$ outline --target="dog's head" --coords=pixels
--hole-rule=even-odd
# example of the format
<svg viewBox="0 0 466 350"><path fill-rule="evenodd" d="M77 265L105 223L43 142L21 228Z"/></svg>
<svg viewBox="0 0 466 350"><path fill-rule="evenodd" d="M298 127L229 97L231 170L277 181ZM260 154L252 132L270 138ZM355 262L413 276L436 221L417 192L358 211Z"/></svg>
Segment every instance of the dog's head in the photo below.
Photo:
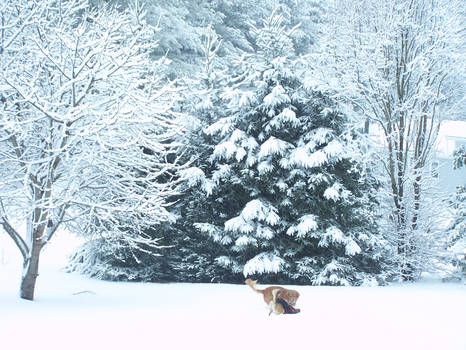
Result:
<svg viewBox="0 0 466 350"><path fill-rule="evenodd" d="M300 294L296 291L294 290L290 290L286 289L281 291L279 297L287 301L289 305L295 306L295 305Z"/></svg>

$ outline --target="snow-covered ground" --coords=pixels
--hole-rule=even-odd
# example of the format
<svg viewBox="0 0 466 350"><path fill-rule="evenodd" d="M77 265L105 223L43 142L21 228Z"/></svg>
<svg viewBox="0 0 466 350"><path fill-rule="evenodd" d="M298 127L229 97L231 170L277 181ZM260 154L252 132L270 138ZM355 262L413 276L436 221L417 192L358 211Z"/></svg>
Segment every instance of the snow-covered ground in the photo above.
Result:
<svg viewBox="0 0 466 350"><path fill-rule="evenodd" d="M59 236L44 253L34 303L18 299L19 266L11 261L11 255L0 257L0 349L7 350L38 349L78 349L82 350L131 349L355 349L466 350L466 286L462 284L430 282L384 287L295 287L301 294L298 304L302 312L296 315L269 316L261 297L245 285L117 283L99 281L59 271L67 251L60 242ZM5 247L5 238L0 236L0 250Z"/></svg>

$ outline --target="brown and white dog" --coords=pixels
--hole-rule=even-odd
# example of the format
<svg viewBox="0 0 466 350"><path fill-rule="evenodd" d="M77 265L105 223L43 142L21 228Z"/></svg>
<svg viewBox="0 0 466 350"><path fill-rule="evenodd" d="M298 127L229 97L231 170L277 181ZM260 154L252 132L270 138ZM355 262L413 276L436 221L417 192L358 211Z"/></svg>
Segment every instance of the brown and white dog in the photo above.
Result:
<svg viewBox="0 0 466 350"><path fill-rule="evenodd" d="M254 281L248 278L245 282L247 284L256 292L262 294L265 302L269 307L270 311L269 316L272 312L276 314L291 313L297 313L301 311L298 309L294 309L293 306L295 306L300 294L295 290L288 289L278 286L274 286L268 287L262 290L256 288L257 281ZM286 302L284 304L282 300Z"/></svg>

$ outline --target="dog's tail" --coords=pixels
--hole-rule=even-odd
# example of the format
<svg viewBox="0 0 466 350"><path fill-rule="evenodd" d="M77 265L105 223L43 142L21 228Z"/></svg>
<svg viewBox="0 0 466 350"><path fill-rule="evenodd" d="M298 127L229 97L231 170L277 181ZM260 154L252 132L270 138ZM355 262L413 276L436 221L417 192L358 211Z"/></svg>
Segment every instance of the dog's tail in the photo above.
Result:
<svg viewBox="0 0 466 350"><path fill-rule="evenodd" d="M252 280L252 279L249 278L245 280L245 283L251 287L255 292L263 294L263 290L260 290L256 288L257 281Z"/></svg>

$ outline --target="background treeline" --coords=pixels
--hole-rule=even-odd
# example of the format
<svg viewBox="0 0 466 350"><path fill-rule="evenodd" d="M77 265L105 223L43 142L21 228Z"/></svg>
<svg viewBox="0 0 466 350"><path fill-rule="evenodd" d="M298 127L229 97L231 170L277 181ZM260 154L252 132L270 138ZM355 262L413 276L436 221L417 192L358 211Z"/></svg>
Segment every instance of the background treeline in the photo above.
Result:
<svg viewBox="0 0 466 350"><path fill-rule="evenodd" d="M448 67L465 65L457 50L461 40L454 35L458 9L452 5L442 8L442 2L354 2L340 1L330 4L318 1L226 1L142 1L148 23L158 26L151 55L153 60L165 60L158 74L179 87L175 111L183 116L179 125L186 133L171 140L181 146L171 160L189 164L164 180L180 179L176 194L169 198L172 219L153 226L144 232L164 248L150 249L105 244L104 238L95 237L83 245L73 257L70 268L101 278L116 280L217 282L242 282L246 274L265 282L348 285L383 283L393 279L414 280L424 271L437 271L453 264L460 270L464 260L464 210L458 209L464 201L460 191L455 201L455 224L446 229L443 215L433 220L430 214L449 201L435 192L429 172L435 133L441 120L457 112L462 93ZM381 125L386 148L376 147L366 133L368 125ZM116 5L126 9L127 1L92 1L93 6ZM446 13L453 15L442 25L437 23Z"/></svg>

